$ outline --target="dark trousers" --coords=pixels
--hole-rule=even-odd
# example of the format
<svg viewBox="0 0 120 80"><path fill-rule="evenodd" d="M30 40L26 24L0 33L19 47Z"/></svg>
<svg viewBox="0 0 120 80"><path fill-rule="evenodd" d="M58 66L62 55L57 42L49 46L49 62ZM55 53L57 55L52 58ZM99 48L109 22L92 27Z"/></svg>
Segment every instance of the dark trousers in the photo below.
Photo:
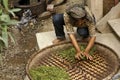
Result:
<svg viewBox="0 0 120 80"><path fill-rule="evenodd" d="M54 24L55 33L57 38L64 39L65 38L64 27L63 26L65 25L64 21L63 14L56 14L52 16L53 26ZM81 37L86 38L89 36L89 33L87 25L86 27L77 28L77 32Z"/></svg>
<svg viewBox="0 0 120 80"><path fill-rule="evenodd" d="M51 19L53 19L53 23L55 31L56 37L59 38L64 39L65 37L64 29L63 25L65 25L64 21L63 14L57 14L52 16L54 17Z"/></svg>

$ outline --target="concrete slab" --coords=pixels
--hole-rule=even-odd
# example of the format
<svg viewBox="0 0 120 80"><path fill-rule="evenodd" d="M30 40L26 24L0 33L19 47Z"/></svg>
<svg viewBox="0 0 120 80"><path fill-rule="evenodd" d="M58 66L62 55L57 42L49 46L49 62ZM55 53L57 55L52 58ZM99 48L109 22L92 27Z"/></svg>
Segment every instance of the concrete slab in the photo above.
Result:
<svg viewBox="0 0 120 80"><path fill-rule="evenodd" d="M54 31L51 31L47 32L37 33L36 36L38 44L39 49L41 49L50 45L52 45L52 41L56 38Z"/></svg>
<svg viewBox="0 0 120 80"><path fill-rule="evenodd" d="M118 36L120 39L120 17L119 19L109 20L108 22L111 27Z"/></svg>
<svg viewBox="0 0 120 80"><path fill-rule="evenodd" d="M96 42L100 43L107 46L116 52L120 59L120 40L118 40L114 34L110 33L105 33L107 34L97 34Z"/></svg>
<svg viewBox="0 0 120 80"><path fill-rule="evenodd" d="M107 20L111 20L115 19L120 18L120 1L116 6L111 9L102 19L97 22L96 27L99 32L104 33L109 33L113 31L111 29L107 22L109 21Z"/></svg>
<svg viewBox="0 0 120 80"><path fill-rule="evenodd" d="M36 36L38 44L39 49L41 49L54 44L52 42L55 38L56 40L55 32L53 31L49 31L47 32L37 33ZM66 35L66 40L69 40L67 34Z"/></svg>

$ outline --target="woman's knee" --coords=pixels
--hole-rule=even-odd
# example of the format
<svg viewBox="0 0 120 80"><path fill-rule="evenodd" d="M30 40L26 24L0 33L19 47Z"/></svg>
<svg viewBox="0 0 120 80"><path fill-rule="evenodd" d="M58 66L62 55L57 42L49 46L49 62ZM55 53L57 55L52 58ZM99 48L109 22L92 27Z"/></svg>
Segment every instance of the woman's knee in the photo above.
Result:
<svg viewBox="0 0 120 80"><path fill-rule="evenodd" d="M84 38L88 38L89 36L89 32L88 27L83 27L81 28L77 28L77 32L80 36Z"/></svg>
<svg viewBox="0 0 120 80"><path fill-rule="evenodd" d="M61 20L62 16L62 14L57 14L52 16L53 22L54 23L59 24Z"/></svg>

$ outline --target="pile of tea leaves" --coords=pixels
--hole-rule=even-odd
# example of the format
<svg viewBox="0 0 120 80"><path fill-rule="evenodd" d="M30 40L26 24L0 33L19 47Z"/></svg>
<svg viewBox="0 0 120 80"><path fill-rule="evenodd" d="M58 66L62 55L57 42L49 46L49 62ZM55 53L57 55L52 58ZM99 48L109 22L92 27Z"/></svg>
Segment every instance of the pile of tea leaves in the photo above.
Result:
<svg viewBox="0 0 120 80"><path fill-rule="evenodd" d="M72 46L70 47L69 47L66 49L59 51L57 51L57 54L64 59L74 62L76 60L75 57L76 52L74 47ZM96 49L96 48L97 47L93 46L90 51L89 54L93 56L94 52L95 54ZM81 44L80 47L81 51L83 51L84 53L84 51L87 46L85 44ZM83 55L82 60L86 60L88 59L84 56Z"/></svg>
<svg viewBox="0 0 120 80"><path fill-rule="evenodd" d="M63 69L53 66L40 66L40 67L33 69L30 70L30 75L31 75L33 80L71 80L68 78L70 78L68 73Z"/></svg>

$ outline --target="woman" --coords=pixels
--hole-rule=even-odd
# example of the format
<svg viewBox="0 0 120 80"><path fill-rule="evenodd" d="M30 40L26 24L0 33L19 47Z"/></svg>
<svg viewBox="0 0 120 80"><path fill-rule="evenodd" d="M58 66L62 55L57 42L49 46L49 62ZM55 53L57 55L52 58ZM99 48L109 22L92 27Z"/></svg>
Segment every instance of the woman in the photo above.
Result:
<svg viewBox="0 0 120 80"><path fill-rule="evenodd" d="M95 20L92 14L87 6L82 6L78 4L77 4L73 5L74 6L68 8L64 14L57 14L53 16L53 23L55 31L56 36L57 38L52 42L55 44L59 43L65 40L64 26L66 27L66 32L67 30L68 35L70 38L72 42L72 43L76 50L76 53L75 58L79 59L79 61L81 57L82 59L82 56L86 56L87 59L91 60L93 59L91 55L89 53L90 50L94 44L96 38L95 31ZM84 39L82 40L89 39L89 42L84 52L80 51L82 50L80 49L77 41L74 34L74 30L73 27L77 27L77 33Z"/></svg>

